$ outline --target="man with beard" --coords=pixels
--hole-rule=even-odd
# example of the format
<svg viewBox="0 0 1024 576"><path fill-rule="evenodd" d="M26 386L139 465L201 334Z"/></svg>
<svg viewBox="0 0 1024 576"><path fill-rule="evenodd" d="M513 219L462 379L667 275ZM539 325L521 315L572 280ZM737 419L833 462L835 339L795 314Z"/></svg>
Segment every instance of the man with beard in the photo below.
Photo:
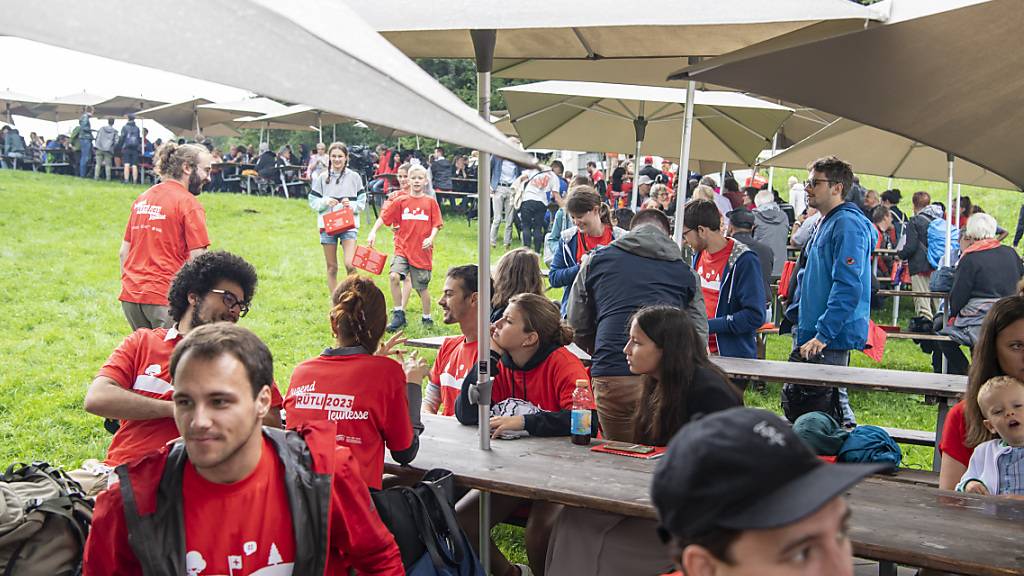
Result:
<svg viewBox="0 0 1024 576"><path fill-rule="evenodd" d="M170 314L175 323L171 328L141 328L126 338L110 356L88 389L83 403L87 412L120 422L103 463L89 460L73 474L93 494L103 489L112 467L155 451L178 436L173 419L172 387L168 362L175 347L187 333L200 326L217 322L235 322L247 313L257 284L255 269L242 258L224 251L204 252L185 264L175 277L168 294ZM281 427L280 409L283 400L276 386L271 386L272 407L264 421L266 425Z"/></svg>
<svg viewBox="0 0 1024 576"><path fill-rule="evenodd" d="M479 303L477 290L478 268L475 264L450 268L446 277L439 305L443 311L444 324L459 324L461 335L446 338L440 348L430 373L422 406L424 412L449 416L455 415L456 401L462 389L463 382L467 377L476 378L475 369L478 355L477 344L477 312ZM418 383L423 379L409 375L409 382Z"/></svg>
<svg viewBox="0 0 1024 576"><path fill-rule="evenodd" d="M156 152L155 168L162 181L141 194L133 204L119 254L122 288L119 298L125 315L132 329L169 327L167 295L171 280L185 262L206 250L210 243L207 233L204 208L195 198L209 180L213 157L203 146L189 144L179 145L169 141Z"/></svg>
<svg viewBox="0 0 1024 576"><path fill-rule="evenodd" d="M333 422L311 422L289 433L259 426L272 405L273 361L268 347L245 328L222 322L194 329L173 352L169 370L175 382L172 425L184 440L147 457L116 467L118 482L98 497L93 528L84 550L83 575L126 576L165 574L308 575L362 575L397 576L404 574L400 551L374 508L356 462L348 448L336 445Z"/></svg>

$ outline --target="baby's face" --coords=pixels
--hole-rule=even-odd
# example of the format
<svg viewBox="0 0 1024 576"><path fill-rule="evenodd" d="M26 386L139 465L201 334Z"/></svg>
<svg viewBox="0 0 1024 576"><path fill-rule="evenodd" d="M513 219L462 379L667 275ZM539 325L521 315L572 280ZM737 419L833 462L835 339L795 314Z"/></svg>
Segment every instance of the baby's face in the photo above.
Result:
<svg viewBox="0 0 1024 576"><path fill-rule="evenodd" d="M984 424L990 431L999 435L1007 444L1017 447L1024 447L1024 385L1008 385L985 391L978 398L979 406L986 417Z"/></svg>

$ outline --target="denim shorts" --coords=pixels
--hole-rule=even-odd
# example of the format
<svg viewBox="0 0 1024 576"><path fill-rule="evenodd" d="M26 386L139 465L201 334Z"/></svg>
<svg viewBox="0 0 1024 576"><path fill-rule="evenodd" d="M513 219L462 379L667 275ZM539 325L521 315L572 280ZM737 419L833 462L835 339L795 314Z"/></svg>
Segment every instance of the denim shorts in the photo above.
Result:
<svg viewBox="0 0 1024 576"><path fill-rule="evenodd" d="M320 232L320 243L323 245L336 245L339 241L348 240L356 240L358 237L358 228L354 228L332 235L322 230Z"/></svg>

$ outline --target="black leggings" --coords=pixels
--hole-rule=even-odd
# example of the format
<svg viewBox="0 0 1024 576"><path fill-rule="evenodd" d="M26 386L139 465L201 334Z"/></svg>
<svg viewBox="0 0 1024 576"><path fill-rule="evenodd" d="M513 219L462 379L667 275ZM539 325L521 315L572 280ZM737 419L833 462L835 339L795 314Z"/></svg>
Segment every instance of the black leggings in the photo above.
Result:
<svg viewBox="0 0 1024 576"><path fill-rule="evenodd" d="M523 245L532 248L537 254L542 254L545 231L544 217L546 210L546 205L542 202L534 200L526 200L521 204L519 212L522 225Z"/></svg>

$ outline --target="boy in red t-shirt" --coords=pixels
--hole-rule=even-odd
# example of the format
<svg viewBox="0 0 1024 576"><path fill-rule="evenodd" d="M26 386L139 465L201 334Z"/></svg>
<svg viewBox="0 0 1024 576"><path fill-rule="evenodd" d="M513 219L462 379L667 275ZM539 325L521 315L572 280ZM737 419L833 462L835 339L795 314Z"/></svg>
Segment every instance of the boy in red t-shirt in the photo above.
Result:
<svg viewBox="0 0 1024 576"><path fill-rule="evenodd" d="M329 422L315 422L293 433L260 426L270 408L274 366L268 347L249 331L224 321L194 329L173 352L169 372L174 379L173 418L183 442L116 469L118 482L99 496L83 560L83 575L126 576L161 573L190 574L309 574L346 575L351 573L398 576L405 573L397 545L375 510L357 464L349 449L335 445L335 429ZM318 488L321 477L327 477L329 485Z"/></svg>
<svg viewBox="0 0 1024 576"><path fill-rule="evenodd" d="M395 199L384 207L381 218L385 225L397 227L395 231L395 252L390 271L390 279L392 295L399 291L401 282L406 276L411 279L413 289L419 294L422 304L422 323L426 326L432 326L430 294L428 288L431 277L433 242L443 223L439 206L435 199L425 194L427 171L422 166L414 165L408 170L409 194ZM386 327L390 333L407 324L403 302L395 302L391 321Z"/></svg>

